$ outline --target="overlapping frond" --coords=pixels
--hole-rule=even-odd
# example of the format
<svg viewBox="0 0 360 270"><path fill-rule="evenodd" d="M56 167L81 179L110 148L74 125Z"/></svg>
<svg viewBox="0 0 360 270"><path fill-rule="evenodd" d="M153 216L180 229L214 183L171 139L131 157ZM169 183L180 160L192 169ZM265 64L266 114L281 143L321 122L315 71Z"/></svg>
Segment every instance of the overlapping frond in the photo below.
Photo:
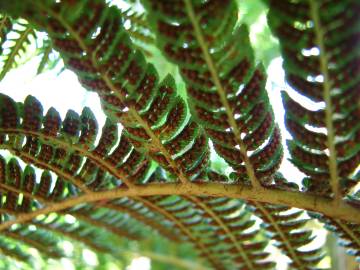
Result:
<svg viewBox="0 0 360 270"><path fill-rule="evenodd" d="M356 257L356 260L359 261L360 259L360 230L359 225L354 223L348 222L338 219L333 219L317 213L310 213L310 217L316 218L323 222L326 229L335 234L339 237L338 242L342 246L346 249L348 254Z"/></svg>
<svg viewBox="0 0 360 270"><path fill-rule="evenodd" d="M39 184L35 182L36 177L34 168L28 166L22 171L17 161L13 158L6 166L3 160L4 176L5 181L1 184L1 188L7 192L7 199L5 203L5 213L12 214L27 212L35 209L54 200L59 200L69 196L73 196L82 191L107 189L121 184L122 175L126 177L125 184L141 184L146 179L150 164L143 156L132 147L126 136L118 133L116 126L108 121L105 125L98 143L95 143L97 132L97 122L89 109L85 108L80 116L73 111L68 112L62 121L56 110L51 107L44 116L41 104L33 96L28 96L24 103L16 103L9 97L2 95L1 100L0 128L2 137L1 148L9 150L27 162L55 172L60 176L56 181L55 187L51 190L54 180L46 170L42 173ZM209 234L209 239L204 239L205 243L202 247L201 255L209 257L216 242L218 235L213 233L221 231L229 243L225 244L219 252L219 256L231 265L247 266L242 260L250 261L254 258L260 262L250 263L253 270L266 265L260 261L266 258L267 254L262 251L266 244L255 244L251 242L257 234L256 230L245 236L241 234L240 225L250 217L227 221L227 216L236 214L242 208L238 201L228 199L222 205L228 204L232 207L226 210L215 203L214 210L211 203L197 202L196 198L189 196L186 201L178 197L174 197L179 205L184 204L193 215L197 214L197 221L193 228L188 228L188 219L181 216L182 211L165 210L148 202L135 202L130 198L100 203L102 215L98 216L96 209L89 207L66 211L78 220L102 227L114 233L120 234L119 229L123 227L122 222L115 222L116 218L111 213L127 214L140 223L150 226L164 236L174 241L189 241L195 243L201 239L198 230L203 234ZM201 223L202 218L209 218L213 220L211 225L204 227ZM184 237L179 238L173 230L183 230ZM213 263L228 269L217 257ZM241 237L245 237L247 242L242 246L239 242ZM111 220L116 223L111 227L107 219ZM241 257L236 254L239 250L244 253ZM150 181L159 181L155 174L155 179ZM82 160L76 160L76 155ZM162 211L167 211L165 217ZM45 229L51 229L48 224ZM85 185L88 189L80 188ZM181 217L174 217L179 213ZM246 224L252 226L252 222ZM97 215L97 219L92 218ZM19 200L22 195L23 199Z"/></svg>
<svg viewBox="0 0 360 270"><path fill-rule="evenodd" d="M219 155L223 157L236 172L239 180L249 183L251 181L254 186L267 181L277 169L282 159L282 150L279 131L274 123L272 110L268 100L265 88L266 75L261 65L255 65L249 39L249 34L246 26L237 26L237 7L235 1L171 1L144 1L145 5L150 13L148 19L156 30L158 44L168 58L179 66L181 75L186 83L189 100L198 121L205 129Z"/></svg>
<svg viewBox="0 0 360 270"><path fill-rule="evenodd" d="M275 1L269 1L270 9L268 17L269 25L280 41L287 81L293 89L316 104L318 109L310 110L304 102L283 92L283 100L286 111L286 126L294 138L288 142L293 163L308 176L304 181L305 188L310 192L326 196L333 194L338 199L344 196L359 179L354 174L360 162L359 87L359 28L360 22L358 18L359 3L355 1Z"/></svg>
<svg viewBox="0 0 360 270"><path fill-rule="evenodd" d="M104 110L114 121L121 122L124 126L131 143L178 177L180 181L185 182L195 178L203 172L208 160L208 150L207 141L201 128L195 124L188 114L184 101L177 95L174 80L169 76L160 82L157 74L152 65L147 64L143 56L134 50L131 42L122 25L123 21L117 7L107 7L103 1L83 1L74 6L70 3L65 3L49 5L39 2L38 7L51 15L51 18L39 17L34 18L36 22L46 28L56 47L64 59L67 66L77 74L82 85L88 89L96 91L100 96ZM75 17L68 15L68 13L74 14L73 8L81 9L89 11ZM77 27L80 20L82 27Z"/></svg>
<svg viewBox="0 0 360 270"><path fill-rule="evenodd" d="M273 263L265 261L268 254L263 252L266 242L259 242L253 241L258 232L250 229L251 232L242 232L252 227L254 222L250 220L248 215L244 214L238 201L228 200L213 200L209 199L209 203L204 203L208 200L205 197L203 203L206 204L206 208L199 203L198 199L189 197L181 198L182 197L168 196L164 197L158 196L159 197L140 198L136 198L152 210L157 211L169 220L173 222L174 226L178 228L180 233L189 241L192 242L202 257L206 258L209 263L216 269L250 269L266 269ZM236 237L236 241L230 238L231 236ZM212 210L210 216L208 209ZM237 242L241 239L244 243ZM231 234L228 233L231 229ZM220 239L224 241L219 242Z"/></svg>
<svg viewBox="0 0 360 270"><path fill-rule="evenodd" d="M98 124L93 114L89 108L85 107L80 115L70 109L67 113L65 119L61 120L59 113L52 107L44 115L41 103L34 97L28 96L23 103L16 103L8 96L0 95L0 148L8 150L26 162L33 164L40 168L55 172L58 176L71 182L81 190L86 191L91 189L96 190L122 184L130 185L146 181L151 164L143 155L135 151L124 134L119 132L117 124L107 120L103 128L98 143L96 139L98 134ZM113 182L111 178L107 177L107 173L111 174L119 182Z"/></svg>
<svg viewBox="0 0 360 270"><path fill-rule="evenodd" d="M213 245L213 247L220 256L221 260L226 262L230 270L231 269L274 269L274 262L267 260L268 254L264 249L267 245L266 241L261 241L257 239L261 237L258 229L254 228L255 221L250 219L251 215L243 207L243 202L226 198L194 197L184 197L189 201L191 201L200 212L202 225L205 223L214 228L208 245Z"/></svg>
<svg viewBox="0 0 360 270"><path fill-rule="evenodd" d="M159 44L170 60L179 65L181 73L187 84L190 101L199 121L205 128L207 133L213 141L215 150L230 164L243 180L251 181L255 186L258 179L264 184L273 184L271 177L281 162L282 150L279 131L275 124L265 89L266 78L261 67L255 67L247 30L244 26L236 26L237 19L236 6L233 2L222 3L214 1L203 2L178 1L174 4L169 4L164 1L146 1L147 6L150 11L149 19L157 31ZM283 235L278 240L279 246L286 246L285 252L296 266L302 266L302 261L308 259L306 254L292 252L307 243L306 239L293 244L287 240L283 230L284 225L277 219L278 213L270 208L283 208L279 206L269 206L255 203L256 213L265 223L267 228L275 227L277 235ZM298 233L291 231L299 228L289 226L286 234ZM274 188L283 188L276 180ZM250 158L245 162L244 155ZM320 260L314 261L313 266Z"/></svg>
<svg viewBox="0 0 360 270"><path fill-rule="evenodd" d="M282 251L287 256L292 260L289 265L290 269L302 269L306 270L317 269L316 266L322 259L324 255L320 248L308 250L304 250L304 246L308 245L313 241L315 237L309 229L305 229L304 226L306 224L307 220L301 217L304 211L294 210L285 206L262 204L255 203L253 209L256 215L262 218L267 223L263 223L262 226L268 235L269 239L275 240L274 245Z"/></svg>
<svg viewBox="0 0 360 270"><path fill-rule="evenodd" d="M64 236L83 243L92 248L98 251L110 253L116 255L117 251L107 244L107 240L103 237L105 231L115 236L132 240L140 240L144 237L147 230L143 227L147 224L150 228L159 230L159 232L171 239L176 240L176 235L169 234L170 228L163 224L154 224L151 218L139 214L137 215L131 212L138 212L135 209L117 208L115 203L109 202L106 205L74 207L52 218L35 219L25 224L10 228L2 232L2 238L15 240L23 243L36 249L42 254L47 257L56 258L64 257L63 251L56 248L59 238L54 238L54 234L60 236ZM0 210L2 222L27 212L35 210L55 200L63 199L65 193L72 193L75 187L70 185L66 188L61 189L63 181L58 179L55 186L51 187L53 182L51 175L46 171L41 174L40 181L37 183L34 169L28 164L23 171L15 159L11 159L7 162L2 158L0 163L1 175L0 174L1 205ZM77 221L69 224L63 217L70 214ZM3 246L10 248L12 244L5 241L9 245ZM15 256L19 250L13 250ZM35 225L30 229L29 225Z"/></svg>

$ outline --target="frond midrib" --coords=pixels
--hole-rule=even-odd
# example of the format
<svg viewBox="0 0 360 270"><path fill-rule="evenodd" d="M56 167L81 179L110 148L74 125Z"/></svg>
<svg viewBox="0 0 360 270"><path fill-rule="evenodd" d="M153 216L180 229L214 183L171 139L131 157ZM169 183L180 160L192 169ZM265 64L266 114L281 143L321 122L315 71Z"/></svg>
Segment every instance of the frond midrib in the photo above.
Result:
<svg viewBox="0 0 360 270"><path fill-rule="evenodd" d="M286 205L290 207L294 207L322 213L329 217L336 218L355 223L360 224L360 219L359 210L351 206L344 202L340 202L337 206L331 205L332 199L296 192L281 190L269 190L264 188L254 189L250 187L234 185L214 183L189 183L185 184L179 183L155 183L144 186L140 184L133 189L118 188L106 191L89 193L70 198L60 202L49 203L46 207L33 212L19 215L16 219L4 222L0 224L0 231L5 229L16 223L23 223L34 218L39 215L53 212L57 212L74 206L83 203L115 199L125 197L163 195L183 195L206 196L235 198L274 204Z"/></svg>
<svg viewBox="0 0 360 270"><path fill-rule="evenodd" d="M327 144L329 151L329 162L330 180L330 184L335 197L334 204L341 200L340 185L338 177L337 164L337 156L335 146L335 135L332 117L333 110L332 106L331 97L331 83L329 74L328 69L328 61L325 47L324 42L324 30L321 24L319 14L319 8L318 4L316 0L309 0L310 10L310 15L313 20L314 24L315 39L320 51L319 57L320 63L320 70L323 77L323 95L325 103L325 121L327 132Z"/></svg>
<svg viewBox="0 0 360 270"><path fill-rule="evenodd" d="M194 34L198 42L212 78L217 90L220 100L224 107L229 124L234 134L235 139L239 146L239 150L242 155L247 173L253 187L254 188L260 188L260 183L255 175L255 171L253 167L247 154L247 150L245 144L241 138L240 130L236 123L231 107L226 97L225 91L220 81L215 65L211 56L208 50L208 48L195 15L193 7L190 0L184 0L185 4L186 12L192 24L194 30Z"/></svg>

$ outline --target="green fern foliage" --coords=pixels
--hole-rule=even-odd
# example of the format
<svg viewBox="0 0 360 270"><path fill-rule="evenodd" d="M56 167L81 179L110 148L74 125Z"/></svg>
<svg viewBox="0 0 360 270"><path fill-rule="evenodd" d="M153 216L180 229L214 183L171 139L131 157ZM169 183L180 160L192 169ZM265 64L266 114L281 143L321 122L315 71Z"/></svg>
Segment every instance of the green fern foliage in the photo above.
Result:
<svg viewBox="0 0 360 270"><path fill-rule="evenodd" d="M109 119L105 124L98 142L94 144L97 134L97 123L91 111L86 107L80 116L70 110L63 121L56 110L51 107L44 116L41 103L29 95L23 103L16 103L9 97L2 95L0 101L1 107L0 122L2 138L1 148L6 149L26 162L43 169L39 183L36 182L36 172L29 164L23 171L15 157L6 163L4 159L1 160L1 172L0 179L4 179L0 184L6 199L2 207L5 220L11 216L39 209L51 201L63 200L83 192L113 188L123 186L122 179L125 184L158 181L156 174L159 168L153 172L149 171L150 162L132 147L125 134L118 133L116 124L112 124ZM266 260L268 253L263 251L266 246L266 241L256 241L259 231L253 227L254 223L244 209L242 214L238 214L243 205L239 200L186 197L167 196L148 198L125 198L102 204L100 209L88 206L65 211L81 222L104 228L117 235L135 240L140 238L130 231L139 226L146 226L172 241L189 242L201 251L199 255L204 257L217 269L230 269L234 267L241 269L272 269L273 263ZM68 225L55 221L50 224L36 221L34 225L57 234L61 234L82 242L98 251L110 253L114 252L80 238L82 227L72 229ZM123 214L129 215L141 225L127 226L120 220ZM55 181L48 170L56 173L59 177ZM224 242L221 246L217 245L220 235ZM205 226L201 221L205 219L209 224ZM71 148L75 151L64 151ZM87 236L96 239L92 235ZM243 245L240 241L245 241ZM219 256L214 256L214 252Z"/></svg>
<svg viewBox="0 0 360 270"><path fill-rule="evenodd" d="M235 170L237 179L247 182L266 182L277 169L281 161L282 155L279 130L274 123L273 116L267 97L265 86L266 77L262 65L255 65L246 26L237 26L237 7L235 1L220 2L216 1L175 1L170 4L166 1L144 1L150 13L149 19L157 33L159 46L169 59L178 65L182 76L186 84L190 102L197 119L212 140L215 149ZM251 155L248 151L254 151Z"/></svg>
<svg viewBox="0 0 360 270"><path fill-rule="evenodd" d="M360 6L356 1L274 0L263 1L269 6L268 20L270 28L279 40L287 83L292 87L282 93L285 110L285 123L292 137L287 143L292 163L306 175L301 185L287 180L279 170L283 155L281 136L265 86L268 79L265 67L255 59L251 43L255 34L249 31L236 0L150 0L117 2L101 0L49 0L29 1L13 0L0 3L0 42L2 66L0 80L15 66L24 62L32 47L36 48L33 56L39 59L37 74L52 68L62 60L66 69L73 71L84 88L97 94L106 119L101 127L90 107L84 107L80 113L70 109L63 117L53 106L46 110L38 99L29 94L22 103L0 92L0 258L10 257L23 262L24 269L40 267L35 257L45 262L55 259L67 258L78 261L89 248L110 262L129 261L127 250L145 250L144 255L154 261L153 268L174 269L207 269L242 270L277 269L277 259L273 259L274 252L280 252L288 258L288 269L312 270L323 269L329 261L324 249L315 243L315 235L308 223L309 217L322 222L327 230L336 234L350 255L360 258L359 179L360 144L359 137L359 21L356 16ZM76 251L70 252L66 247L68 242L75 243ZM159 50L166 56L167 61L158 56ZM154 65L147 61L163 59ZM187 261L199 260L200 264Z"/></svg>
<svg viewBox="0 0 360 270"><path fill-rule="evenodd" d="M356 1L303 1L297 2L269 0L270 10L268 18L270 26L280 41L287 81L294 90L316 103L325 105L316 110L309 110L298 100L284 93L283 98L286 111L286 124L294 139L288 142L293 163L308 176L303 182L308 191L327 196L333 194L338 197L343 196L358 182L359 178L354 176L360 161L359 112L359 79L357 75L359 71L359 22L356 18L359 5ZM319 129L326 129L325 133Z"/></svg>
<svg viewBox="0 0 360 270"><path fill-rule="evenodd" d="M318 264L322 259L324 255L320 248L304 251L304 247L313 241L314 237L311 231L304 228L307 220L301 217L304 211L291 211L289 207L274 205L262 205L256 204L253 210L257 216L261 217L266 223L262 224L264 229L267 231L269 239L272 239L276 241L275 246L284 252L283 253L291 259L291 263L289 265L289 269L302 269L306 270L315 269Z"/></svg>
<svg viewBox="0 0 360 270"><path fill-rule="evenodd" d="M35 32L33 28L26 22L17 21L13 23L13 27L6 31L6 26L2 28L3 34L2 32L3 37L0 39L8 42L1 42L2 48L2 56L1 58L2 64L0 76L0 80L2 80L11 68L17 65L18 58L26 52L26 47L30 44L31 40L30 39L35 37ZM5 20L3 24L8 24ZM9 34L12 34L12 36L8 37Z"/></svg>
<svg viewBox="0 0 360 270"><path fill-rule="evenodd" d="M357 261L360 261L360 232L358 224L356 224L337 219L333 219L317 213L311 213L311 217L317 218L323 222L326 229L335 234L339 237L338 244L346 248L348 255L355 256Z"/></svg>
<svg viewBox="0 0 360 270"><path fill-rule="evenodd" d="M208 161L207 141L202 130L189 118L183 100L176 94L174 80L169 76L159 83L158 74L151 65L147 65L145 59L140 53L133 50L131 41L122 26L122 19L118 10L114 7L107 7L101 1L93 3L87 2L78 5L87 4L82 8L87 8L94 12L77 18L72 18L67 15L72 9L65 5L52 20L41 22L50 29L49 34L53 39L54 45L60 52L67 66L78 74L80 82L86 88L97 92L100 96L104 110L114 121L122 123L131 142L141 151L155 160L164 167L184 181L193 179L202 174ZM55 6L50 7L41 7L50 12L54 12ZM80 19L84 28L74 27ZM105 16L103 21L96 20L101 15ZM108 40L109 44L103 46L104 38ZM155 147L148 148L149 143L155 143ZM165 121L170 115L174 121ZM95 38L96 29L101 29ZM110 31L117 36L109 36ZM68 22L64 18L73 20ZM64 24L69 29L64 29ZM95 58L102 61L94 61ZM179 164L180 168L175 163Z"/></svg>
<svg viewBox="0 0 360 270"><path fill-rule="evenodd" d="M126 136L119 132L116 124L108 120L103 127L99 141L95 144L97 133L97 121L89 108L84 108L81 115L71 110L66 115L65 119L61 120L59 113L52 107L44 116L41 103L32 96L28 96L24 103L16 103L9 97L1 94L0 99L1 108L0 115L1 142L2 148L8 150L26 162L33 164L40 168L53 171L63 178L75 185L79 191L96 190L121 185L123 180L126 183L140 183L146 180L151 163L145 160L143 155L134 151ZM112 173L121 182L115 183L107 176L106 172Z"/></svg>

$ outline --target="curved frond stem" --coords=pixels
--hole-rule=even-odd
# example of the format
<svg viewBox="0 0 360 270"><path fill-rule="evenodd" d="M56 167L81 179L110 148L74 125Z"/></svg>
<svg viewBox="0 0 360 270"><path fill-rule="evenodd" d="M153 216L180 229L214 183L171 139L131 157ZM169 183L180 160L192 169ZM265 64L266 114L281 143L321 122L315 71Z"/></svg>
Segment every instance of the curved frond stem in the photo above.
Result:
<svg viewBox="0 0 360 270"><path fill-rule="evenodd" d="M331 203L333 199L298 192L279 190L271 190L261 187L256 190L250 187L231 184L209 183L153 183L155 184L140 185L132 189L121 188L99 192L94 192L67 199L63 201L51 203L45 207L30 213L21 214L15 219L0 224L0 231L5 229L14 224L27 222L39 215L48 213L61 211L79 204L89 202L95 202L103 200L109 200L124 197L137 197L159 195L179 195L202 196L221 197L236 198L245 200L284 205L304 209L315 212L318 212L330 217L360 224L360 219L359 210L342 201L335 207Z"/></svg>
<svg viewBox="0 0 360 270"><path fill-rule="evenodd" d="M159 231L167 231L163 234L167 236L170 235L170 231L167 233L168 229L159 224L155 224L153 220L149 219L144 216L138 214L130 209L109 203L105 204L99 204L95 201L94 206L96 208L103 208L116 211L120 213L126 213L133 218L145 224L146 224ZM82 220L87 223L107 230L120 237L126 237L133 240L138 240L140 239L136 236L128 233L110 225L94 219L90 218L86 215L79 213L75 212L71 212L71 215L80 220ZM9 191L13 192L17 194L21 194L25 197L34 200L34 199L43 204L46 205L52 202L36 194L32 194L24 190L21 190L12 186L0 183L0 190ZM11 213L7 210L4 210L4 213L8 213L14 215L16 218L20 213Z"/></svg>
<svg viewBox="0 0 360 270"><path fill-rule="evenodd" d="M1 145L0 149L4 149L7 150L12 154L20 158L24 158L32 163L36 166L38 167L45 168L48 170L53 172L65 179L66 179L72 183L82 191L86 193L92 193L92 191L86 187L86 186L85 182L80 179L80 178L70 174L65 171L58 168L57 167L42 161L27 153L17 150L19 149L14 149L11 147L7 145Z"/></svg>
<svg viewBox="0 0 360 270"><path fill-rule="evenodd" d="M0 128L0 133L11 134L18 134L27 135L41 139L41 140L53 143L66 149L71 149L78 152L83 156L89 159L101 168L103 168L107 172L123 182L129 187L133 187L134 185L128 178L126 174L124 174L119 170L118 170L112 165L104 159L98 157L91 152L75 144L70 143L65 140L63 140L49 136L40 132L26 130L19 128L13 129L15 128ZM0 148L4 148L1 145Z"/></svg>
<svg viewBox="0 0 360 270"><path fill-rule="evenodd" d="M266 217L268 222L272 225L281 238L281 242L285 245L288 251L291 258L297 267L300 269L307 270L306 266L297 255L294 249L289 240L280 227L278 223L269 212L261 203L255 202L254 203L254 204L258 210L262 212Z"/></svg>
<svg viewBox="0 0 360 270"><path fill-rule="evenodd" d="M247 268L245 269L256 269L253 264L252 260L247 255L244 249L231 230L213 210L208 206L196 197L190 196L184 196L185 198L189 198L189 200L193 201L195 204L199 206L213 218L226 233L231 240L238 251L240 255L243 259Z"/></svg>
<svg viewBox="0 0 360 270"><path fill-rule="evenodd" d="M226 97L226 93L222 85L217 71L213 60L210 54L198 21L195 14L194 9L190 0L184 0L187 13L192 24L194 31L195 36L199 44L210 73L220 98L220 100L223 105L225 109L228 121L235 136L236 141L240 149L239 150L242 155L247 173L252 184L253 188L260 188L260 183L255 175L255 171L252 165L248 156L246 146L242 140L240 131L238 126L235 120L233 112L229 103Z"/></svg>
<svg viewBox="0 0 360 270"><path fill-rule="evenodd" d="M315 37L316 42L319 47L320 55L319 54L320 66L320 70L323 76L323 95L325 103L325 122L327 130L327 145L329 152L329 162L330 180L330 184L334 193L335 203L339 202L342 196L340 191L338 175L337 166L337 156L335 148L335 136L333 122L332 117L333 111L330 92L331 88L331 83L329 74L328 69L328 62L325 45L324 44L324 30L321 24L319 14L319 5L318 1L314 0L309 0L310 8L310 14L312 19L314 23Z"/></svg>
<svg viewBox="0 0 360 270"><path fill-rule="evenodd" d="M96 50L95 52L85 44L85 43L75 29L70 25L67 22L61 15L56 13L51 10L46 10L50 14L60 22L70 34L78 43L81 49L82 49L90 55L92 65L97 69L101 77L106 84L106 85L123 104L124 102L124 97L120 94L118 90L111 80L108 74L101 72L98 66L98 61L96 55ZM168 150L164 146L158 136L153 132L148 124L137 111L133 107L129 107L130 116L140 124L152 141L152 147L158 149L164 156L170 167L176 172L178 176L180 181L184 183L189 182L182 169L178 166L176 164Z"/></svg>

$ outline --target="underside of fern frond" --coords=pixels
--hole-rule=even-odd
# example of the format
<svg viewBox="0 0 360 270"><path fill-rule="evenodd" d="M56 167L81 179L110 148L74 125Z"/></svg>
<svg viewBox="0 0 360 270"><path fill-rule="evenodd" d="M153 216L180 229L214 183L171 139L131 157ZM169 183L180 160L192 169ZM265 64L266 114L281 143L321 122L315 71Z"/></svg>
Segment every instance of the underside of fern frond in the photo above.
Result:
<svg viewBox="0 0 360 270"><path fill-rule="evenodd" d="M173 1L171 5L166 1L143 1L150 12L148 18L154 27L158 35L158 44L169 59L178 65L183 78L186 83L189 96L189 101L198 121L205 129L219 155L223 157L234 170L234 178L238 181L251 184L255 187L272 183L271 175L277 170L282 158L282 150L279 131L274 122L272 112L265 89L266 76L261 65L255 66L252 52L248 38L249 34L245 26L236 26L237 18L237 7L235 1L206 1Z"/></svg>
<svg viewBox="0 0 360 270"><path fill-rule="evenodd" d="M347 194L359 180L356 176L356 171L360 162L359 87L359 21L356 16L360 5L354 1L301 1L297 3L291 3L287 1L270 1L269 24L280 41L287 81L292 88L318 105L318 110L309 110L299 101L284 92L283 97L286 114L286 124L294 139L288 142L293 163L308 176L304 181L305 188L309 191L324 196L333 196L337 201Z"/></svg>
<svg viewBox="0 0 360 270"><path fill-rule="evenodd" d="M284 92L283 100L286 111L286 125L294 139L288 141L288 147L292 157L291 161L303 172L308 176L302 181L306 191L322 196L333 197L335 206L344 196L353 194L353 189L359 181L360 145L360 131L359 118L360 106L359 55L360 57L358 12L360 5L354 1L303 1L297 2L269 0L270 11L268 17L270 26L280 41L287 81L292 88L315 104L318 110L310 110L299 100ZM337 233L349 243L344 245L350 248L350 254L358 256L357 226L338 219L323 217L319 220L326 222L328 228Z"/></svg>
<svg viewBox="0 0 360 270"><path fill-rule="evenodd" d="M16 0L8 6L20 4L31 29L45 30L49 37L44 57L54 48L59 52L67 68L74 71L85 88L98 94L107 119L102 131L98 132L97 121L88 107L80 115L70 110L63 121L53 107L44 116L41 104L31 95L21 104L4 95L0 95L0 147L28 164L23 170L18 159L0 160L1 219L0 227L6 239L0 242L0 250L21 260L29 259L21 250L11 250L10 244L23 238L24 245L32 246L48 257L62 257L61 250L44 250L44 244L49 245L47 234L63 236L83 243L93 249L117 256L118 251L105 240L96 238L101 229L120 237L139 241L155 233L173 242L190 243L207 265L217 269L274 269L274 263L268 260L267 241L262 232L291 260L290 269L314 269L323 256L321 249L303 250L314 239L310 231L303 228L306 222L302 211L294 210L290 206L318 212L342 237L351 243L346 246L355 251L358 247L356 224L360 224L360 216L355 199L340 200L358 180L357 166L359 150L357 117L358 103L353 106L349 100L357 98L357 78L353 79L357 62L350 56L338 64L336 58L340 42L357 37L356 30L351 30L339 38L326 43L324 25L329 24L329 31L343 26L338 15L339 4L323 3L333 11L326 15L319 12L320 4L316 2L283 4L279 1L270 1L270 23L281 42L288 80L295 89L318 102L325 102L326 108L311 112L285 94L286 120L294 139L289 145L293 163L310 177L305 181L306 191L300 192L296 184L287 181L277 171L283 156L280 135L265 88L266 76L262 64L255 64L247 27L238 25L238 10L235 1L144 1L146 16L156 34L157 43L170 61L178 65L187 89L190 109L177 91L174 79L169 75L160 81L158 73L137 48L138 30L152 37L152 33L144 23L143 16L108 5L103 0L59 1L36 1L31 4ZM216 151L233 168L229 176L212 170L210 160L209 139ZM333 73L342 71L345 65L351 65L351 74L343 73L333 80ZM314 46L320 51L319 55L308 57L304 51ZM263 222L260 231L251 216L250 208ZM349 11L343 20L356 26L353 14ZM327 129L326 133L310 131L308 125ZM65 216L70 215L76 220L75 224L67 224ZM319 75L323 76L323 82L310 79ZM291 37L297 46L288 46ZM352 48L351 56L357 56L357 50ZM319 88L323 90L320 95L312 91ZM240 199L249 200L249 208ZM50 212L58 212L54 219ZM36 234L29 233L36 226ZM56 181L51 173L57 174Z"/></svg>
<svg viewBox="0 0 360 270"><path fill-rule="evenodd" d="M52 107L43 117L41 104L32 96L27 97L24 104L16 103L8 97L3 95L0 100L1 108L0 122L2 138L0 148L8 150L27 162L44 169L56 172L59 177L54 188L50 189L53 181L47 170L42 173L40 184L35 184L35 170L31 167L27 167L23 174L17 161L13 159L6 165L2 162L3 173L0 187L5 193L5 202L2 208L4 215L15 216L40 209L53 201L59 201L76 196L82 192L86 193L121 187L126 184L131 188L134 183L141 184L147 179L156 177L156 170L152 175L148 171L149 162L130 145L123 133L118 141L116 126L106 121L98 144L94 144L98 126L90 109L85 108L80 116L70 110L62 122L58 114ZM171 197L165 196L157 199L127 198L101 203L100 208L109 210L95 220L90 217L97 216L95 208L86 207L80 211L70 209L64 212L93 225L105 228L119 236L133 237L120 221L115 228L104 222L104 217L109 216L114 220L111 211L128 214L137 221L151 227L167 238L174 241L185 240L192 242L199 250L201 255L208 259L216 269L228 269L232 267L241 267L256 259L250 264L271 267L272 263L264 261L268 253L262 251L266 243L251 243L258 233L255 229L249 234L243 234L241 229L249 229L254 223L249 220L250 215L241 215L237 218L228 218L238 212L242 207L238 200L227 199L213 204L202 202L194 197ZM225 242L221 247L216 244L221 231ZM206 226L201 222L205 218L212 221ZM93 248L97 248L96 244L84 242ZM35 225L45 229L53 229L44 226L36 223ZM70 236L77 240L78 235L74 232ZM184 236L179 239L174 229ZM248 243L244 245L238 242L242 239ZM73 148L74 152L64 150ZM100 247L99 250L111 252ZM220 256L214 256L213 251ZM66 230L63 235L68 236ZM20 195L25 197L20 199Z"/></svg>
<svg viewBox="0 0 360 270"><path fill-rule="evenodd" d="M237 180L247 184L251 183L255 189L259 184L266 185L274 184L272 176L279 166L282 156L282 151L279 129L274 125L273 115L265 89L265 72L260 65L255 67L247 29L243 26L236 26L237 18L237 8L235 2L229 1L222 3L218 1L199 2L195 1L177 1L171 5L164 1L144 1L150 12L149 18L158 34L158 43L170 60L177 64L186 83L190 102L199 122L205 129L212 141L215 149L229 164L234 169ZM298 230L304 223L295 221L290 218L282 223L277 212L273 209L283 209L279 206L268 206L255 202L255 213L269 225L264 227L270 230L270 235L276 235L280 247L291 260L296 269L307 269L317 264L322 257L317 255L321 253L316 250L311 254L302 253L298 248L312 241L308 232L297 232L292 234L291 230ZM244 269L258 269L250 261ZM291 240L302 234L302 241ZM306 259L307 266L302 265ZM280 188L280 184L273 187ZM266 266L260 266L261 270ZM298 226L291 225L292 222Z"/></svg>

